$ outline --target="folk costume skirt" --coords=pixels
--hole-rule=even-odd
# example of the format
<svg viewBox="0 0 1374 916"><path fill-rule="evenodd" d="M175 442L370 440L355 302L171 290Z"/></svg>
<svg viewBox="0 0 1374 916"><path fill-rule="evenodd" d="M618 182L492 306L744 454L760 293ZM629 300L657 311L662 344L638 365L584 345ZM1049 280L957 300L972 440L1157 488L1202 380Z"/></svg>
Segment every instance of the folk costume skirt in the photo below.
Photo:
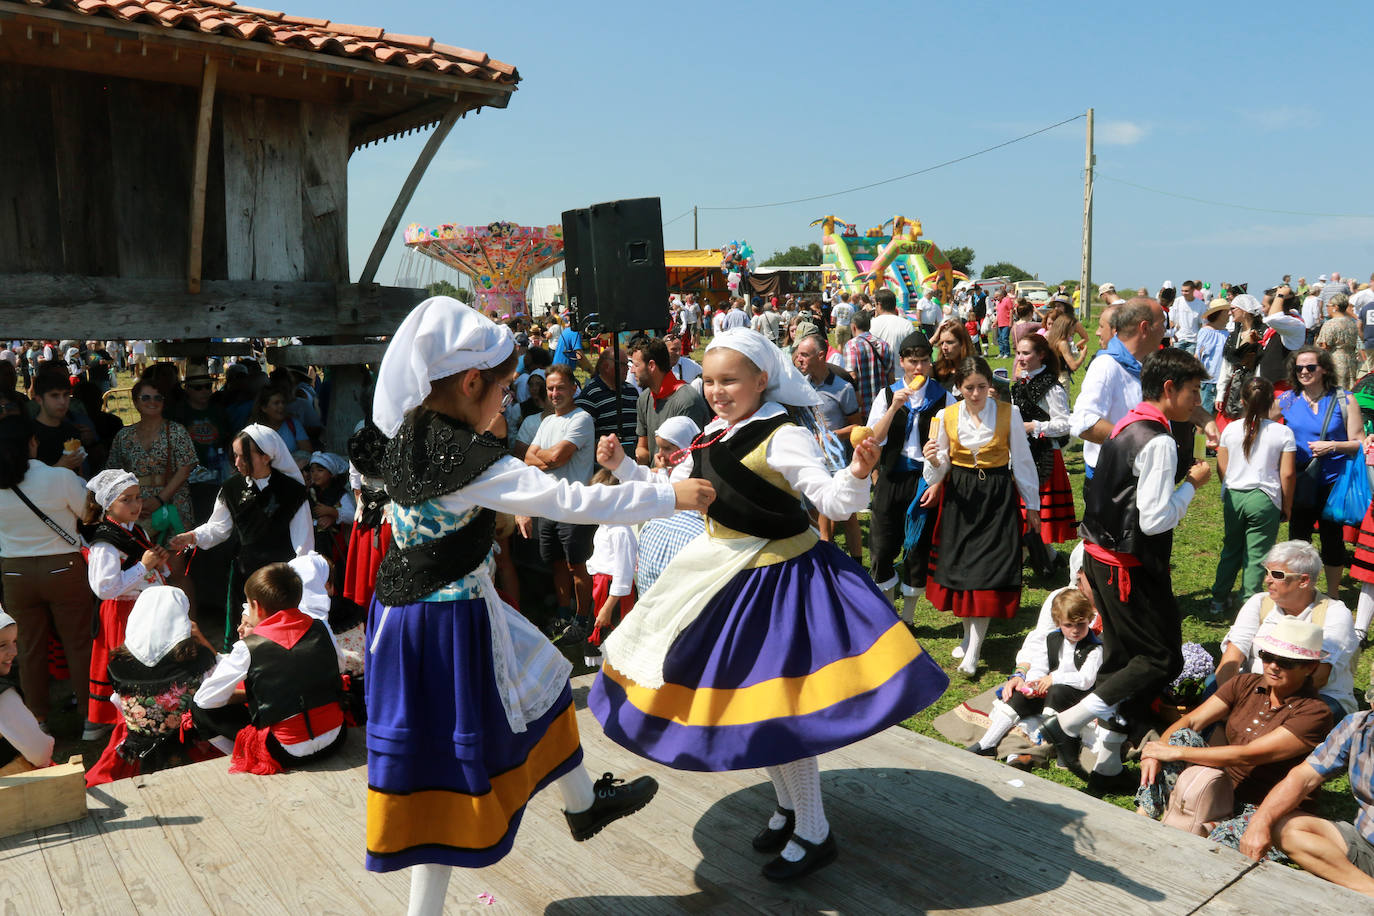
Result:
<svg viewBox="0 0 1374 916"><path fill-rule="evenodd" d="M920 646L863 569L831 543L818 541L812 531L782 541L716 536L722 529L712 523L712 536L698 538L678 554L603 647L606 660L589 694L589 707L612 740L642 756L679 770L722 771L779 765L846 746L916 714L940 696L948 685L947 676ZM647 658L661 633L661 658ZM678 610L685 606L693 609L685 620Z"/></svg>
<svg viewBox="0 0 1374 916"><path fill-rule="evenodd" d="M372 601L378 570L383 559L392 542L392 529L389 521L384 521L374 528L365 527L360 523L353 523L347 549L343 595L363 607L368 607Z"/></svg>
<svg viewBox="0 0 1374 916"><path fill-rule="evenodd" d="M937 610L950 612L959 617L1012 618L1020 607L1022 576L1020 499L1009 467L985 468L980 472L954 464L944 482L931 557L931 571L925 594Z"/></svg>
<svg viewBox="0 0 1374 916"><path fill-rule="evenodd" d="M1346 541L1353 543L1353 560L1349 570L1352 578L1363 583L1374 583L1374 504L1370 505L1358 529L1347 527L1345 531Z"/></svg>
<svg viewBox="0 0 1374 916"><path fill-rule="evenodd" d="M108 671L110 654L124 642L126 626L136 598L102 600L98 611L97 630L93 637L89 670L89 696L87 717L90 722L105 725L113 725L124 722L122 714L110 701L113 690Z"/></svg>
<svg viewBox="0 0 1374 916"><path fill-rule="evenodd" d="M435 601L388 608L373 600L366 631L370 640L366 676L368 784L366 868L383 873L424 863L476 868L496 863L510 851L528 800L541 789L581 764L582 752L566 667L559 670L562 682L549 685L557 693L547 710L519 732L513 729L503 705L494 667L492 628L485 599ZM530 625L515 634L519 621L510 620L520 674L538 681L548 642Z"/></svg>
<svg viewBox="0 0 1374 916"><path fill-rule="evenodd" d="M1047 544L1063 543L1079 538L1078 525L1071 483L1063 459L1062 451L1056 448L1053 452L1053 464L1050 476L1040 485L1040 502L1041 540Z"/></svg>

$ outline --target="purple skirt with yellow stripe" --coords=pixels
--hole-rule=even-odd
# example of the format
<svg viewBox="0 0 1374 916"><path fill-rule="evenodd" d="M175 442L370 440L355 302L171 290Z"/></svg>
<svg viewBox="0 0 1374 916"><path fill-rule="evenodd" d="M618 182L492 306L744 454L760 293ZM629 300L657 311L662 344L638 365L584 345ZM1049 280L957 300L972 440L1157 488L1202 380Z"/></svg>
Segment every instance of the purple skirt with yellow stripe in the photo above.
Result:
<svg viewBox="0 0 1374 916"><path fill-rule="evenodd" d="M673 768L697 771L722 771L778 765L844 747L918 713L937 699L949 685L946 674L922 649L864 570L830 542L819 542L797 557L737 573L674 641L664 661L664 686L652 690L634 682L606 663L590 692L589 706L611 739L640 755Z"/></svg>
<svg viewBox="0 0 1374 916"><path fill-rule="evenodd" d="M582 752L570 687L567 682L551 708L519 734L512 731L495 686L488 610L481 599L415 604L391 608L367 662L367 870L385 872L425 863L475 868L492 864L509 853L528 800L545 786L582 763ZM374 599L366 632L375 635L382 607Z"/></svg>

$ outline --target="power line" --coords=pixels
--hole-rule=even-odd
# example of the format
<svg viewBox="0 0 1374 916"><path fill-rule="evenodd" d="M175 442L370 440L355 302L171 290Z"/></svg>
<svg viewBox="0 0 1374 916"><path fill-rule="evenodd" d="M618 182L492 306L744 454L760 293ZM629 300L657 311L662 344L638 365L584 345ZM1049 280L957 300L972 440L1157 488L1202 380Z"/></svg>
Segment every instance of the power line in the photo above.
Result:
<svg viewBox="0 0 1374 916"><path fill-rule="evenodd" d="M701 206L700 210L722 211L760 209L820 200L865 190L910 178L971 159L1025 140L1086 117L1086 114L1079 114L1023 135L965 155L901 175L838 191L795 199L770 203L732 206Z"/></svg>
<svg viewBox="0 0 1374 916"><path fill-rule="evenodd" d="M662 224L663 228L665 228L675 222L692 213L694 208L689 207L687 210L675 217L667 221Z"/></svg>
<svg viewBox="0 0 1374 916"><path fill-rule="evenodd" d="M1094 176L1141 190L1174 198L1214 206L1264 213L1332 218L1368 219L1374 218L1374 214L1328 213L1324 212L1290 210L1258 207L1212 200L1182 194L1139 184L1105 174L1099 169L1094 169Z"/></svg>

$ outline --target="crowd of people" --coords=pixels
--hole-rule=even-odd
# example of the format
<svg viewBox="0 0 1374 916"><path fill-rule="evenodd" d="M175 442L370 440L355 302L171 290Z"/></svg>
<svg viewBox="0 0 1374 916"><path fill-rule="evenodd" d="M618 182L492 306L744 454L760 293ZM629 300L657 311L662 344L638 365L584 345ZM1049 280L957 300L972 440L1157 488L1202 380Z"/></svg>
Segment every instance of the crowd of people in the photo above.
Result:
<svg viewBox="0 0 1374 916"><path fill-rule="evenodd" d="M492 320L447 298L428 299L399 327L376 374L369 417L346 442L325 441L330 382L309 368L149 361L146 344L16 341L0 354L0 548L5 613L0 625L0 773L50 763L50 678L67 676L86 719L81 737L108 741L92 783L225 753L235 769L264 774L337 751L350 725L368 724L368 868L412 868L412 903L433 912L453 866L482 867L510 851L527 797L556 781L578 841L650 802L656 782L590 778L582 762L565 652L600 669L589 704L609 737L644 757L681 770L766 769L778 804L753 840L769 879L789 882L833 862L839 848L824 815L816 757L911 716L942 694L949 680L909 630L920 598L960 621L955 673L978 678L989 628L1021 611L1026 573L1066 584L1052 592L992 703L987 730L968 750L992 758L1013 729L1085 779L1093 794L1134 790L1140 812L1258 856L1285 857L1342 885L1374 895L1374 728L1355 696L1354 671L1374 613L1374 511L1356 525L1325 512L1334 490L1374 461L1357 393L1374 354L1374 293L1334 275L1248 294L1245 285L1169 284L1125 298L1101 283L1095 354L1070 294L1036 305L995 287L962 283L946 303L933 291L903 310L891 290L712 301L673 296L664 332L584 339L570 318ZM1222 542L1187 547L1219 554L1208 613L1232 621L1203 700L1174 722L1160 721L1160 703L1185 666L1180 613L1171 577L1174 531L1215 472L1223 510ZM1321 820L1301 807L1313 787L1346 770L1360 813L1353 826ZM472 802L473 817L449 822L421 816L433 792ZM121 371L135 371L128 425L102 403ZM1082 448L1081 518L1063 454ZM1361 590L1354 614L1337 596L1346 572ZM515 772L524 789L495 798L492 781ZM1123 767L1130 752L1142 760L1138 780ZM694 703L708 693L749 703ZM863 684L834 680L843 663Z"/></svg>

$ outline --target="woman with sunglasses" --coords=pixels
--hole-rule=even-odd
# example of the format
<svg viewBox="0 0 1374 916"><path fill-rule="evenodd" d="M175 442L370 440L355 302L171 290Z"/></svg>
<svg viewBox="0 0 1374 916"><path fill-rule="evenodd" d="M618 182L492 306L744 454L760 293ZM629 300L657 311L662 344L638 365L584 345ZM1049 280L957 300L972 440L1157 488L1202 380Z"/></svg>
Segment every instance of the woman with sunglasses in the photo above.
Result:
<svg viewBox="0 0 1374 916"><path fill-rule="evenodd" d="M1332 724L1331 712L1313 687L1323 654L1323 633L1317 625L1286 616L1270 633L1255 640L1261 672L1238 674L1196 708L1179 719L1156 741L1147 742L1141 749L1141 784L1136 796L1138 813L1160 819L1170 808L1170 794L1188 769L1200 768L1223 770L1225 774L1207 795L1215 821L1201 826L1213 839L1238 849L1239 839L1261 799L1324 739ZM1226 742L1212 745L1202 736L1210 726L1222 722ZM1204 772L1196 771L1190 776L1206 778ZM1198 812L1207 817L1206 806Z"/></svg>
<svg viewBox="0 0 1374 916"><path fill-rule="evenodd" d="M1277 405L1284 421L1295 434L1297 449L1295 460L1299 477L1289 521L1289 538L1311 542L1314 529L1320 533L1322 562L1326 573L1326 593L1333 597L1337 596L1345 560L1345 546L1342 525L1319 518L1333 487L1349 457L1359 451L1363 434L1363 417L1353 395L1338 387L1334 364L1329 352L1307 344L1288 357L1288 379L1291 389L1278 396ZM1310 473L1317 475L1316 485L1304 485L1303 477ZM1319 466L1306 470L1315 459Z"/></svg>
<svg viewBox="0 0 1374 916"><path fill-rule="evenodd" d="M1259 655L1261 638L1272 634L1285 619L1295 619L1315 624L1322 629L1324 653L1312 676L1312 685L1331 709L1335 721L1356 710L1352 661L1359 648L1350 611L1341 601L1320 595L1316 586L1322 562L1316 549L1308 542L1291 540L1276 544L1264 558L1264 591L1251 597L1242 607L1222 644L1223 653L1216 672L1217 685L1223 685L1240 673L1263 674L1264 667Z"/></svg>
<svg viewBox="0 0 1374 916"><path fill-rule="evenodd" d="M140 420L123 428L115 435L106 465L108 469L125 470L137 475L143 505L141 518L146 520L161 507L169 504L177 510L183 530L192 527L195 521L190 491L186 484L198 460L194 445L185 427L164 417L165 395L151 380L140 379L130 392Z"/></svg>

